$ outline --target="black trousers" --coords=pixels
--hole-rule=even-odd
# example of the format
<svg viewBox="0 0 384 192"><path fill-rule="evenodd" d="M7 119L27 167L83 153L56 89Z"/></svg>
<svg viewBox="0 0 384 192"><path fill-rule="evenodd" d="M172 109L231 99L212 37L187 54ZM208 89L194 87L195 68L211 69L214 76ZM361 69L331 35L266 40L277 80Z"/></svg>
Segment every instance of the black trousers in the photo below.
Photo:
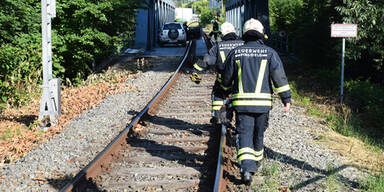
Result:
<svg viewBox="0 0 384 192"><path fill-rule="evenodd" d="M210 32L209 35L210 39L213 35L215 40L216 41L217 41L218 35L218 33L216 32Z"/></svg>
<svg viewBox="0 0 384 192"><path fill-rule="evenodd" d="M236 128L238 133L239 139L238 160L240 164L242 171L254 172L258 169L257 163L263 158L264 146L264 133L268 126L269 116L269 112L265 113L246 113L236 112Z"/></svg>

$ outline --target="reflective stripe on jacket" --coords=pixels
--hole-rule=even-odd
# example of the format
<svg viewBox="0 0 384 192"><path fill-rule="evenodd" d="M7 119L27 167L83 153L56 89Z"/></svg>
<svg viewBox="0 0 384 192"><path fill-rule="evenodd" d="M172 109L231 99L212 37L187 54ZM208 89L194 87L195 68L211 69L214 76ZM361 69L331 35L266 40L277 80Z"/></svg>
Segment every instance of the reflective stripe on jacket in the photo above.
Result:
<svg viewBox="0 0 384 192"><path fill-rule="evenodd" d="M207 61L208 66L209 65L214 65L218 73L221 74L224 70L224 63L230 51L239 46L243 45L245 43L241 40L229 40L227 41L221 41L214 45L205 56L204 60Z"/></svg>
<svg viewBox="0 0 384 192"><path fill-rule="evenodd" d="M262 41L250 41L241 46L236 48L230 52L225 63L225 69L222 75L222 87L230 87L233 80L232 99L232 104L235 109L240 112L250 112L261 113L268 112L272 107L272 95L273 91L271 81L275 87L277 92L284 103L289 103L291 98L291 94L287 78L284 71L283 65L276 51L269 47L264 45Z"/></svg>

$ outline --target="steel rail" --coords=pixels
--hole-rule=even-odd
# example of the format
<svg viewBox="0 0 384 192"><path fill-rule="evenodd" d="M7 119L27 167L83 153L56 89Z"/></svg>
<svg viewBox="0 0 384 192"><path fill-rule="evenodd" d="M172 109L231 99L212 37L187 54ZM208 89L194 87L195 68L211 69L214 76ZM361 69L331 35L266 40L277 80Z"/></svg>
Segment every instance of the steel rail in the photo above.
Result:
<svg viewBox="0 0 384 192"><path fill-rule="evenodd" d="M180 75L181 69L184 65L191 54L192 40L188 44L186 51L182 60L180 64L172 76L168 80L161 89L155 96L146 106L131 122L112 142L108 144L106 148L101 152L82 170L73 178L71 182L66 185L60 190L61 192L76 191L84 191L87 183L92 182L92 178L98 175L106 165L104 162L109 162L114 156L116 152L120 150L122 146L126 141L129 132L133 127L137 125L142 118L147 114L153 111L158 103L159 103L161 98L165 96L167 92L170 88L172 84L176 82L178 76Z"/></svg>
<svg viewBox="0 0 384 192"><path fill-rule="evenodd" d="M226 127L225 125L221 125L221 131L220 138L219 151L217 165L215 180L213 192L221 192L225 191L225 182L223 178L223 169L224 163L223 158L224 160L223 153L224 155L223 150L226 144Z"/></svg>
<svg viewBox="0 0 384 192"><path fill-rule="evenodd" d="M223 153L224 155L223 150L226 144L226 127L225 125L221 125L220 141L219 146L219 150L217 162L215 179L214 184L213 191L216 192L224 192L225 190L225 182L223 178L223 169L224 163L223 158L224 160ZM207 47L208 50L212 48L213 47L213 43L207 35L206 33L203 33L203 37L206 43Z"/></svg>
<svg viewBox="0 0 384 192"><path fill-rule="evenodd" d="M220 139L219 148L218 158L217 162L215 180L213 190L215 192L224 192L225 190L225 182L223 178L223 169L224 163L223 158L224 160L223 153L224 155L223 150L226 144L226 126L222 124L221 127ZM206 43L208 49L210 49L213 47L213 43L207 35L206 33L203 33L203 37Z"/></svg>

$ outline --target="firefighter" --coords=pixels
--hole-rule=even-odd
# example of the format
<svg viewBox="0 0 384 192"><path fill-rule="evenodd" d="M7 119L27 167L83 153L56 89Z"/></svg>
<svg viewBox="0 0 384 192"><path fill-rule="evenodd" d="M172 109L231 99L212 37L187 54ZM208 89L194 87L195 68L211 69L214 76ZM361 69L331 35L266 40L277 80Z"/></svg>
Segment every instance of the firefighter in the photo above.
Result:
<svg viewBox="0 0 384 192"><path fill-rule="evenodd" d="M225 68L222 78L222 85L223 89L228 89L232 87L232 95L231 99L232 105L236 114L236 129L239 135L239 148L237 152L238 163L240 164L240 172L244 183L249 184L252 182L252 176L260 166L260 162L263 158L264 148L263 139L264 141L264 133L268 126L269 112L272 108L272 93L273 95L272 83L281 99L284 106L284 111L288 112L290 108L291 96L290 88L284 70L283 65L277 52L263 43L265 37L264 32L264 27L258 20L250 19L244 24L243 35L244 45L236 48L230 52L225 63Z"/></svg>
<svg viewBox="0 0 384 192"><path fill-rule="evenodd" d="M218 35L222 35L221 32L220 30L219 32L219 29L218 18L216 14L214 21L212 22L213 26L213 30L212 31L209 35L210 39L213 35L216 43L218 40Z"/></svg>
<svg viewBox="0 0 384 192"><path fill-rule="evenodd" d="M224 63L229 52L236 47L243 45L243 41L239 39L236 33L234 26L228 22L224 22L220 27L220 31L223 36L221 41L214 45L204 57L204 62L199 62L194 65L195 68L201 71L206 68L213 67L217 73L217 77L211 94L212 100L212 117L211 122L215 124L229 123L229 118L227 118L227 112L224 103L226 92L221 88L220 83L222 82L221 77L224 70Z"/></svg>

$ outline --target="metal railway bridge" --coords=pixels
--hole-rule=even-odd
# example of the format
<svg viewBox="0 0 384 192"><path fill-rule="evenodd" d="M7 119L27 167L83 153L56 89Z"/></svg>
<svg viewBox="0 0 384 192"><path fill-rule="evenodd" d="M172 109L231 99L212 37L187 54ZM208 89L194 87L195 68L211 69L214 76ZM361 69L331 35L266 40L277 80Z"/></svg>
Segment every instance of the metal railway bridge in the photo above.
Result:
<svg viewBox="0 0 384 192"><path fill-rule="evenodd" d="M148 9L142 9L138 11L136 21L137 25L136 29L135 48L144 48L149 50L153 48L156 44L158 40L158 35L160 27L166 22L170 22L175 20L175 12L176 4L171 0L145 0L150 5ZM247 19L254 18L260 20L263 24L268 35L270 33L269 26L269 19L268 0L230 0L225 4L226 16L226 20L234 25L239 35L243 34L242 33L242 26Z"/></svg>

